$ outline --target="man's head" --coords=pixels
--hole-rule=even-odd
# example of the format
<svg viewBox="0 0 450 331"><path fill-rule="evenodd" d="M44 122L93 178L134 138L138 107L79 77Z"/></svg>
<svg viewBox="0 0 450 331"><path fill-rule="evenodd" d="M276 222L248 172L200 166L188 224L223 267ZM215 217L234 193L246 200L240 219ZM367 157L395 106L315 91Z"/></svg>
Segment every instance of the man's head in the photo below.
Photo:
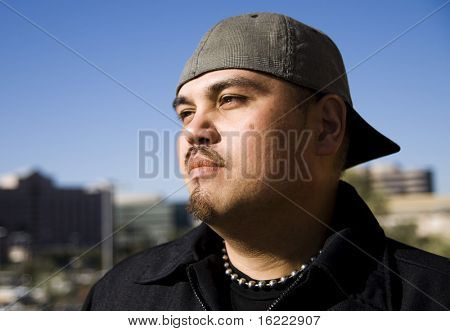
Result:
<svg viewBox="0 0 450 331"><path fill-rule="evenodd" d="M191 210L201 219L207 221L229 217L241 217L263 211L265 206L282 205L279 193L286 194L306 203L317 187L336 184L342 169L392 151L396 145L369 126L353 109L344 67L339 51L331 40L321 32L285 16L267 13L259 13L234 17L220 22L207 33L185 67L181 76L174 105L184 127L184 134L179 142L180 164L190 182ZM384 149L374 148L365 150L361 142L352 143L352 135L363 131L367 138L375 138L384 143Z"/></svg>
<svg viewBox="0 0 450 331"><path fill-rule="evenodd" d="M311 92L280 79L263 73L239 69L225 69L207 73L188 82L182 86L175 101L175 108L184 125L184 132L179 142L179 155L182 168L186 173L194 205L193 211L204 220L220 214L229 214L233 210L238 211L243 208L249 208L267 199L273 199L273 191L263 183L269 183L286 194L307 192L310 185L332 180L336 181L340 174L335 165L335 161L344 137L345 129L345 104L339 96L328 94L317 100L311 96Z"/></svg>

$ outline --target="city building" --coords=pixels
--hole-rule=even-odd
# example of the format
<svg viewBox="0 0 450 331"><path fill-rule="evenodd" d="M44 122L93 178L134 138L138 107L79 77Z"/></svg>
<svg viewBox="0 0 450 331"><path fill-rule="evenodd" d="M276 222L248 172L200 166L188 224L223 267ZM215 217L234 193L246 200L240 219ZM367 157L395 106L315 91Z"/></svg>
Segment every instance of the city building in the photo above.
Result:
<svg viewBox="0 0 450 331"><path fill-rule="evenodd" d="M433 172L429 169L412 169L406 170L394 165L378 164L367 169L373 189L390 195L405 194L430 193L434 191L433 182Z"/></svg>
<svg viewBox="0 0 450 331"><path fill-rule="evenodd" d="M37 171L33 171L23 176L9 177L3 180L0 189L0 263L25 261L31 257L42 256L49 256L59 254L76 255L92 246L102 242L101 247L103 268L108 270L112 265L112 236L113 218L112 191L111 187L93 188L89 189L78 187L59 187L55 185L52 179Z"/></svg>

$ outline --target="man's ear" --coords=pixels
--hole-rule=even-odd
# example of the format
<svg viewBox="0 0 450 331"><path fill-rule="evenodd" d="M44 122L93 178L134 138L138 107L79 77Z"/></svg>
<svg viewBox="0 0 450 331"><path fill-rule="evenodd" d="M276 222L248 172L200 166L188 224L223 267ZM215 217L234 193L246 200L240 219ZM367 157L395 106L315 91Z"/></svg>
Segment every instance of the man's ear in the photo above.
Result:
<svg viewBox="0 0 450 331"><path fill-rule="evenodd" d="M316 150L317 155L326 156L336 154L343 141L345 135L346 121L346 114L347 108L345 103L341 97L335 94L327 94L320 99L317 104L318 117L317 118L318 121L317 126L318 130Z"/></svg>

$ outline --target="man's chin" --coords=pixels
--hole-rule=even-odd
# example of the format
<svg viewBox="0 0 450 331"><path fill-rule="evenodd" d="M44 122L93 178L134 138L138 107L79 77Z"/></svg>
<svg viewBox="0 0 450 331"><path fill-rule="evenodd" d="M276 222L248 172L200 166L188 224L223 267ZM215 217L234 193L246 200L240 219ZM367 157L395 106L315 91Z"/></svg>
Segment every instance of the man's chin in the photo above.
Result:
<svg viewBox="0 0 450 331"><path fill-rule="evenodd" d="M210 197L208 192L207 192L199 186L196 186L192 192L190 196L189 201L187 207L187 211L193 215L197 219L208 224L212 222L216 213L213 207L213 204Z"/></svg>

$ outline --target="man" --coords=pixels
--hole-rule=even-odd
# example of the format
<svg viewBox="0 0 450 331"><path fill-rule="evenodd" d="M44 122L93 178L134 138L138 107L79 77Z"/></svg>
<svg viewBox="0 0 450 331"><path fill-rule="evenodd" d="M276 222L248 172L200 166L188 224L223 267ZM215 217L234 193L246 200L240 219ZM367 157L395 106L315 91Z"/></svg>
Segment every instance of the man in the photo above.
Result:
<svg viewBox="0 0 450 331"><path fill-rule="evenodd" d="M435 310L450 308L448 260L413 248L387 238L369 209L351 186L339 180L342 171L355 165L399 151L399 147L364 121L353 108L343 62L336 45L324 34L289 17L268 13L258 13L229 18L220 22L207 33L185 66L178 86L174 106L183 126L183 135L178 143L180 164L190 193L189 210L203 223L182 238L150 249L120 263L93 287L84 305L87 310L414 310L420 309Z"/></svg>

